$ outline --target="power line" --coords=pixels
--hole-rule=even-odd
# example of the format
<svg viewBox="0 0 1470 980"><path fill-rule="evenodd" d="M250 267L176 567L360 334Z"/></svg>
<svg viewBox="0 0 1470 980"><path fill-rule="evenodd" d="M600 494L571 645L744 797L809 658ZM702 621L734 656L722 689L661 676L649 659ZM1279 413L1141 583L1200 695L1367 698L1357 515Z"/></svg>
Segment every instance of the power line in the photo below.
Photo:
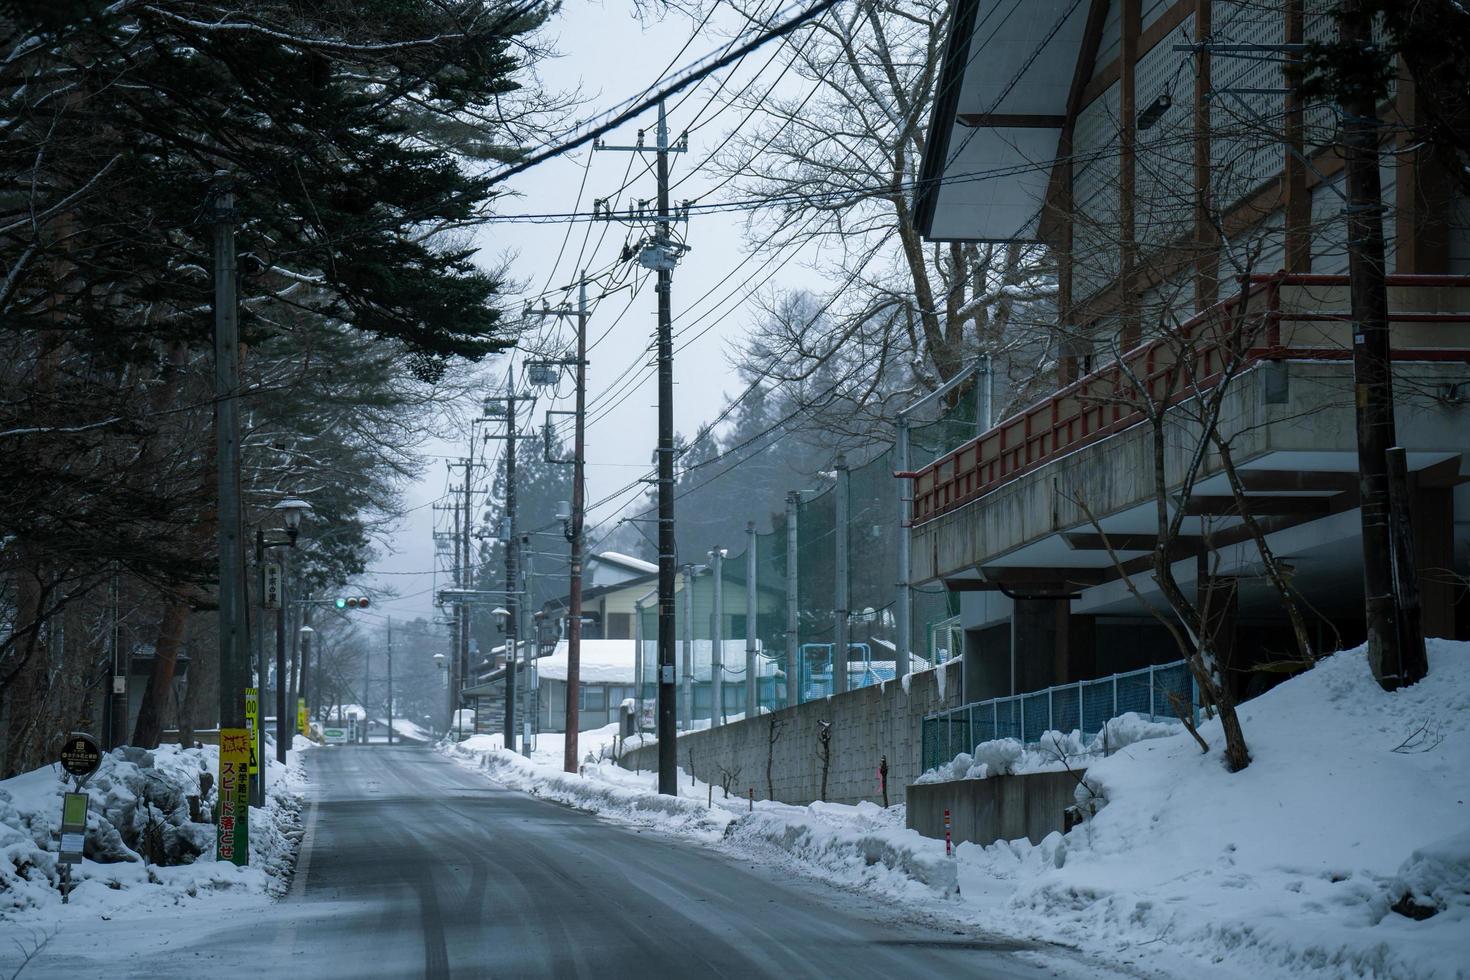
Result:
<svg viewBox="0 0 1470 980"><path fill-rule="evenodd" d="M818 16L836 4L839 0L820 0L811 7L783 21L737 48L717 57L711 55L684 70L676 80L649 96L628 100L585 123L580 134L489 175L486 179L486 186L494 186L517 174L588 143L654 107L718 70L736 61L747 53L789 33Z"/></svg>

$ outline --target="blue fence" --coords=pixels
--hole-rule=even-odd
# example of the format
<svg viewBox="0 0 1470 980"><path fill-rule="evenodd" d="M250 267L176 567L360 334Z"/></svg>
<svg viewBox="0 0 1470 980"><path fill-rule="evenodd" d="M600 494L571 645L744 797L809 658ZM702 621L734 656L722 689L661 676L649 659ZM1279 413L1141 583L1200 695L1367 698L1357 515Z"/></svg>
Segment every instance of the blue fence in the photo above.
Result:
<svg viewBox="0 0 1470 980"><path fill-rule="evenodd" d="M972 752L977 744L1000 738L1012 738L1035 745L1046 731L1081 731L1086 738L1098 734L1109 719L1131 712L1156 720L1178 721L1176 702L1185 706L1197 720L1199 708L1195 684L1184 660L1093 680L1058 686L1032 693L977 702L927 716L922 721L922 771L926 771L953 759L960 752Z"/></svg>

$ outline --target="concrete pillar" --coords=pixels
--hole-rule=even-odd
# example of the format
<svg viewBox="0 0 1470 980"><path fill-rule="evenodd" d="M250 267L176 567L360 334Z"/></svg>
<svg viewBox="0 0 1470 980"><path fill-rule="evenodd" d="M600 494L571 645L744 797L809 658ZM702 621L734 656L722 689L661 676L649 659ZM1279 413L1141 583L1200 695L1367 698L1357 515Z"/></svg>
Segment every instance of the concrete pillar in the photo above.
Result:
<svg viewBox="0 0 1470 980"><path fill-rule="evenodd" d="M1452 488L1420 487L1412 491L1412 513L1415 563L1418 571L1422 628L1425 636L1452 639L1455 635L1455 610L1456 584L1454 578L1454 505Z"/></svg>
<svg viewBox="0 0 1470 980"><path fill-rule="evenodd" d="M1070 600L1063 598L1015 598L1013 602L1011 625L1011 652L1012 656L1011 693L1016 694L1040 690L1059 682L1057 665L1067 661L1071 629L1069 621Z"/></svg>

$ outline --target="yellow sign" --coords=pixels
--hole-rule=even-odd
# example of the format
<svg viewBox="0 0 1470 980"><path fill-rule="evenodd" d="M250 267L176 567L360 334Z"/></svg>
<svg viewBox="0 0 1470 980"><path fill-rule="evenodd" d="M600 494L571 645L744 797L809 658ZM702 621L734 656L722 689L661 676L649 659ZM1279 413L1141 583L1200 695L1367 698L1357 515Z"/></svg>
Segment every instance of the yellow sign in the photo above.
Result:
<svg viewBox="0 0 1470 980"><path fill-rule="evenodd" d="M305 698L298 698L297 725L297 730L303 734L307 734L309 730L308 723L308 714Z"/></svg>
<svg viewBox="0 0 1470 980"><path fill-rule="evenodd" d="M259 771L259 757L258 752L260 743L259 706L258 689L248 687L245 691L245 707L246 727L250 734L250 751L247 771L249 775L257 775Z"/></svg>
<svg viewBox="0 0 1470 980"><path fill-rule="evenodd" d="M223 728L220 733L217 827L217 859L229 861L242 866L248 864L248 796L249 792L248 769L251 739L249 730L242 728Z"/></svg>

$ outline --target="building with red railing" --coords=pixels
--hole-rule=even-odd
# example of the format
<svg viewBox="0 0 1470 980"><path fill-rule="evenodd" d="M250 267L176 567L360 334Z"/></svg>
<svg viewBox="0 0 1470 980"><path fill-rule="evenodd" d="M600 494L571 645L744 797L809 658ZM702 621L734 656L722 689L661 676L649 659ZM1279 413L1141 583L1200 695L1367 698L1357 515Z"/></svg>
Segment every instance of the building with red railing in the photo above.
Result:
<svg viewBox="0 0 1470 980"><path fill-rule="evenodd" d="M1281 607L1241 515L1247 508L1302 595L1321 649L1362 641L1363 593L1351 320L1337 110L1302 98L1285 67L1304 43L1332 32L1331 3L1231 3L1209 0L957 0L915 208L924 232L934 242L1031 242L1056 256L1059 298L1054 312L1056 391L916 469L912 478L911 585L942 583L961 598L967 701L1033 690L1178 658L1179 652L1147 607L1165 608L1149 573L1160 535L1156 474L1161 454L1171 513L1184 509L1185 533L1164 542L1178 580L1212 601L1236 693L1248 694L1265 676L1249 668L1295 649ZM1397 443L1407 451L1414 548L1426 635L1464 637L1470 622L1470 209L1449 157L1424 138L1411 78L1404 70L1381 109L1383 192ZM1220 425L1244 488L1244 504L1231 489L1218 452L1207 452L1197 480L1182 470L1201 434L1192 420L1218 395ZM1170 405L1166 450L1159 454L1148 407Z"/></svg>

